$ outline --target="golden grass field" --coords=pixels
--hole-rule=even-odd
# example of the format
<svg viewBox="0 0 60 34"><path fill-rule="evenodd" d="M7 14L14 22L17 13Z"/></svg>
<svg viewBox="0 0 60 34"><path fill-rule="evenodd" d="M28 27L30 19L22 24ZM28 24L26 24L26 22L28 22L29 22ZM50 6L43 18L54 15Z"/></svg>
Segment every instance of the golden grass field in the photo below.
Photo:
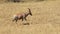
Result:
<svg viewBox="0 0 60 34"><path fill-rule="evenodd" d="M0 4L0 34L60 34L60 1L45 1L41 2L34 2L28 3L30 2L24 3L4 3ZM17 23L17 24L14 22L12 22L12 18L14 14L19 13L26 12L27 11L28 12L27 8L30 8L32 12L33 16L30 16L30 14L27 18L27 21L23 21L19 20ZM23 23L28 23L31 25L23 25Z"/></svg>

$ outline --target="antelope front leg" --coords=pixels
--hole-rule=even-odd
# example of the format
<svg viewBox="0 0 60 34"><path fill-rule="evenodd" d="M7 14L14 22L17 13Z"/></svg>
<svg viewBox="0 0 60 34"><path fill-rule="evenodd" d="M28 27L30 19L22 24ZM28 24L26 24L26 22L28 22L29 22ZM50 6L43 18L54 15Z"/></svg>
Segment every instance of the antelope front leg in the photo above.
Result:
<svg viewBox="0 0 60 34"><path fill-rule="evenodd" d="M26 17L22 17L22 21L25 20L27 20Z"/></svg>
<svg viewBox="0 0 60 34"><path fill-rule="evenodd" d="M27 20L26 17L23 19Z"/></svg>
<svg viewBox="0 0 60 34"><path fill-rule="evenodd" d="M21 18L23 22L24 18L24 17Z"/></svg>

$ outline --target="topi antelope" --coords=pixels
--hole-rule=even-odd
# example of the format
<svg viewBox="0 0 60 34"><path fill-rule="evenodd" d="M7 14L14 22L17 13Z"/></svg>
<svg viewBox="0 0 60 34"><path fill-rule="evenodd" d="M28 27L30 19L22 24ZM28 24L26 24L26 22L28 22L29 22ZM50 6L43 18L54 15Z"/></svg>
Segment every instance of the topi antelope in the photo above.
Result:
<svg viewBox="0 0 60 34"><path fill-rule="evenodd" d="M28 8L29 11L25 13L20 14L20 13L13 16L13 21L17 21L16 22L21 19L23 20L21 21L26 20L28 20L25 18L29 15L33 16L32 15L30 8Z"/></svg>

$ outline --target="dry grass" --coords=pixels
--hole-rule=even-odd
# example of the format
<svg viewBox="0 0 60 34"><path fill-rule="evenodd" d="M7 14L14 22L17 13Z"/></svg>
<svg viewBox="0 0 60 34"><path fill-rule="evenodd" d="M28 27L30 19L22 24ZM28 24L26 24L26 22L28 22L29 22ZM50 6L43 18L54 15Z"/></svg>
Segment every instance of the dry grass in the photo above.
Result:
<svg viewBox="0 0 60 34"><path fill-rule="evenodd" d="M36 2L47 1L57 1L55 0L20 0L20 2ZM2 3L13 2L12 0L0 0L0 5Z"/></svg>
<svg viewBox="0 0 60 34"><path fill-rule="evenodd" d="M60 1L52 1L48 2L50 1L46 2L47 1L43 2L38 2L34 3L36 2L26 3L8 3L0 4L0 34L60 34ZM14 14L19 13L25 12L28 11L27 8L30 8L32 12L33 16L29 16L27 17L27 21L24 21L22 22L20 19L17 23L17 24L14 22L12 22L12 18L11 18ZM31 25L24 25L21 23L29 23Z"/></svg>

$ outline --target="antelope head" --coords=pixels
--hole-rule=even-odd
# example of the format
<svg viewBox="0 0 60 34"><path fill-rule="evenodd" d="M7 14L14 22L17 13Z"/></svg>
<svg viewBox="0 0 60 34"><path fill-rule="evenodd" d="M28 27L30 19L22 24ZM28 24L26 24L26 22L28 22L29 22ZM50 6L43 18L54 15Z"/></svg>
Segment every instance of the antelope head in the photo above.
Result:
<svg viewBox="0 0 60 34"><path fill-rule="evenodd" d="M32 17L32 13L30 9L30 8L28 8L30 16L31 15Z"/></svg>

